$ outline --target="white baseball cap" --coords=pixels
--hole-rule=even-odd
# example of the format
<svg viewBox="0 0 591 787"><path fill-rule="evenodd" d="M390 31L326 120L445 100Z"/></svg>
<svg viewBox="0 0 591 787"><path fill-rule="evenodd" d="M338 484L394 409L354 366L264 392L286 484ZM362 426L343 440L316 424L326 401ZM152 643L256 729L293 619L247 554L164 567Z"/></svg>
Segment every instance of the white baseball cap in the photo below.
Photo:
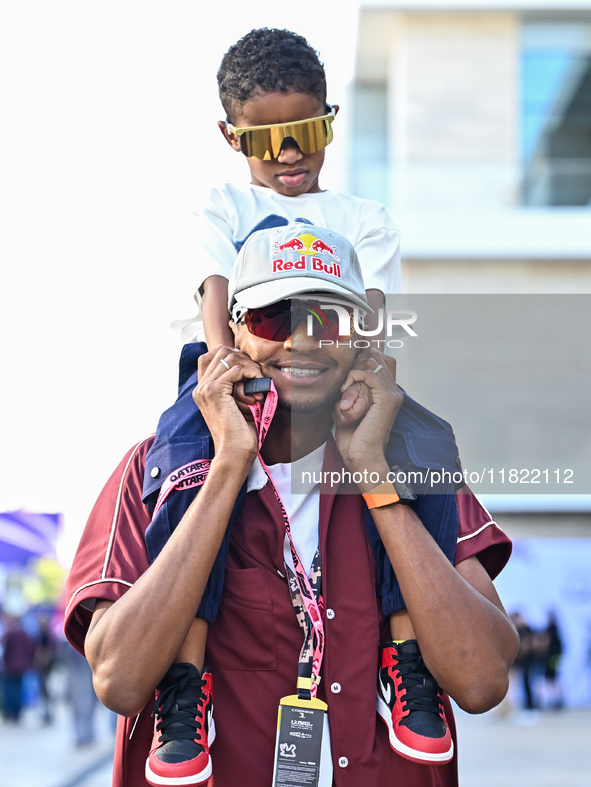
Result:
<svg viewBox="0 0 591 787"><path fill-rule="evenodd" d="M295 222L285 226L254 232L244 243L233 266L228 287L229 298L228 305L233 320L237 322L248 309L259 308L306 292L324 293L342 298L367 312L373 313L367 302L361 268L354 248L348 240L338 233L302 222Z"/></svg>

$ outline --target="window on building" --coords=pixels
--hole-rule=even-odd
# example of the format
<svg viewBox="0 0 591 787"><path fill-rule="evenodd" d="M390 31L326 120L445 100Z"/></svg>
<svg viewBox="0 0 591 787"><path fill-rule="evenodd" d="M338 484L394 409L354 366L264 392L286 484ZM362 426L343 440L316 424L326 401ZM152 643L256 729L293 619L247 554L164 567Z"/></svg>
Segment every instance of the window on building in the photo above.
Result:
<svg viewBox="0 0 591 787"><path fill-rule="evenodd" d="M525 205L591 205L591 21L562 22L546 21L525 21L523 28L522 73L522 155L524 168L523 193Z"/></svg>
<svg viewBox="0 0 591 787"><path fill-rule="evenodd" d="M368 199L373 199L388 204L388 178L389 174L388 163L387 106L386 84L374 83L359 83L354 87L352 121L352 147L351 192L357 196Z"/></svg>

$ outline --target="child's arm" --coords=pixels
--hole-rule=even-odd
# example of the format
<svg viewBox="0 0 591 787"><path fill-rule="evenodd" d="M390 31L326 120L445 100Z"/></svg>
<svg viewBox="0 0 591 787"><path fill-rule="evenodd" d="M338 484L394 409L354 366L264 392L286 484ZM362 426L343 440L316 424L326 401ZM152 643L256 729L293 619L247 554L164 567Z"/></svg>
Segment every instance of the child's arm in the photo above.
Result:
<svg viewBox="0 0 591 787"><path fill-rule="evenodd" d="M378 328L379 313L379 309L385 307L385 298L383 292L377 289L366 289L366 295L369 306L373 309L374 314L368 314L366 317L366 329L370 330ZM381 340L385 338L385 316L384 318L382 331L372 339ZM381 346L377 345L374 347L383 350L385 349Z"/></svg>
<svg viewBox="0 0 591 787"><path fill-rule="evenodd" d="M199 195L196 210L193 217L196 240L196 275L193 283L201 296L201 300L196 296L200 304L200 316L203 320L203 328L209 349L221 345L234 347L234 339L228 325L227 294L228 281L237 253L234 243L235 206L233 195L223 186Z"/></svg>
<svg viewBox="0 0 591 787"><path fill-rule="evenodd" d="M228 308L228 279L220 275L213 275L204 280L201 306L206 342L210 350L220 345L234 347L234 337L229 327Z"/></svg>

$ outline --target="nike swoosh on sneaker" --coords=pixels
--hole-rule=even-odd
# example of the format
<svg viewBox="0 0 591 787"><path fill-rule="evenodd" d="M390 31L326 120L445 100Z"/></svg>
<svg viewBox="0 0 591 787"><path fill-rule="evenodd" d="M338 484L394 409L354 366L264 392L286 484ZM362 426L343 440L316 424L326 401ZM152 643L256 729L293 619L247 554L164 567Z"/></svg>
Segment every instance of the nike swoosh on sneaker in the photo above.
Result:
<svg viewBox="0 0 591 787"><path fill-rule="evenodd" d="M388 683L387 688L384 684L380 674L379 678L379 682L381 687L382 694L389 707L391 700L391 687Z"/></svg>

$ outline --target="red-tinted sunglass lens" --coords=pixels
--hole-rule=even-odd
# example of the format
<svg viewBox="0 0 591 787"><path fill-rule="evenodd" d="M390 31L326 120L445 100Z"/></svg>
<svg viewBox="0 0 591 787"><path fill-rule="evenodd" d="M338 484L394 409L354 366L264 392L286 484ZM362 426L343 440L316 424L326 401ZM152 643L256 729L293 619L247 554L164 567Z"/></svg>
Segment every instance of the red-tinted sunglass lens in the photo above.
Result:
<svg viewBox="0 0 591 787"><path fill-rule="evenodd" d="M312 322L313 335L316 340L337 341L341 338L339 332L340 324L338 314L332 309L320 310L317 306L313 311L308 304L292 304L288 301L284 301L277 304L250 310L245 316L245 322L250 333L264 339L283 343L303 320L307 326ZM349 336L354 332L351 325Z"/></svg>
<svg viewBox="0 0 591 787"><path fill-rule="evenodd" d="M282 304L250 310L245 317L245 321L249 332L258 337L272 341L283 342L287 339L291 332L291 326L290 303Z"/></svg>

